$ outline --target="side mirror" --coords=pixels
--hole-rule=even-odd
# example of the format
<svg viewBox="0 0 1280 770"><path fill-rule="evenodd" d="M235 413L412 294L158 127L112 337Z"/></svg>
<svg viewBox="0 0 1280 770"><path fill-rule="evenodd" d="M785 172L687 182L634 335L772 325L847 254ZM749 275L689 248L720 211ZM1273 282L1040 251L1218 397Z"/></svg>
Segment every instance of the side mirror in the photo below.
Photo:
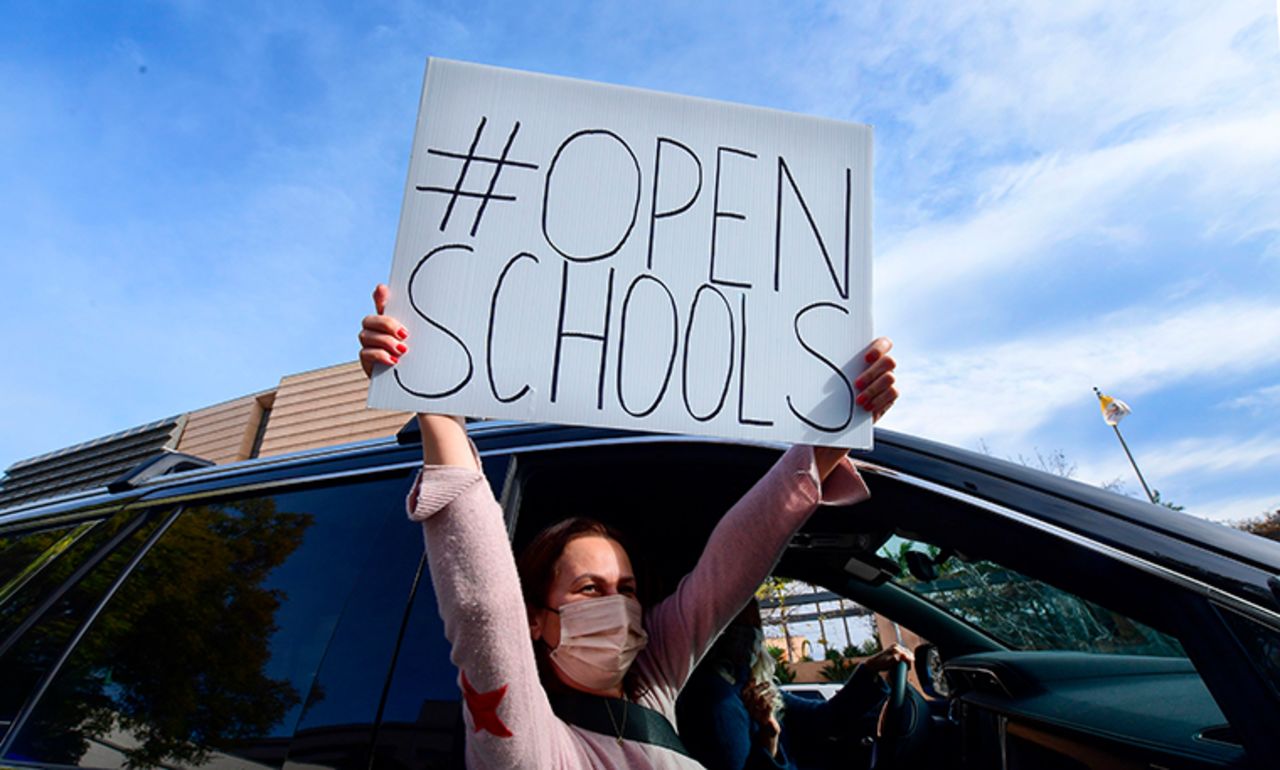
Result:
<svg viewBox="0 0 1280 770"><path fill-rule="evenodd" d="M914 667L917 678L924 692L932 698L946 698L950 696L951 691L943 675L941 653L935 645L930 643L926 643L918 646L914 651L915 660Z"/></svg>

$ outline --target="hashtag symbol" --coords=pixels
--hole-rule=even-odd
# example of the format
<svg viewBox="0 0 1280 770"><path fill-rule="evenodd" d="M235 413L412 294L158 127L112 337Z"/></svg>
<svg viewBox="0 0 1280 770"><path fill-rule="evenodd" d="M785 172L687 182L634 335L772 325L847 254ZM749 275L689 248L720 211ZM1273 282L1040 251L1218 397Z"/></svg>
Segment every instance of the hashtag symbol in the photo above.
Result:
<svg viewBox="0 0 1280 770"><path fill-rule="evenodd" d="M439 227L440 231L445 231L459 197L480 199L470 231L472 238L476 235L488 204L492 200L513 202L517 198L512 195L495 194L494 190L504 168L508 166L535 170L539 167L535 164L507 159L520 127L520 122L515 122L500 155L495 157L476 154L487 121L487 117L481 117L469 149L465 154L436 148L428 148L428 154L463 161L456 181L452 188L435 186L416 185L418 191L446 194L450 197ZM492 164L493 169L485 191L464 190L463 186L474 163Z"/></svg>

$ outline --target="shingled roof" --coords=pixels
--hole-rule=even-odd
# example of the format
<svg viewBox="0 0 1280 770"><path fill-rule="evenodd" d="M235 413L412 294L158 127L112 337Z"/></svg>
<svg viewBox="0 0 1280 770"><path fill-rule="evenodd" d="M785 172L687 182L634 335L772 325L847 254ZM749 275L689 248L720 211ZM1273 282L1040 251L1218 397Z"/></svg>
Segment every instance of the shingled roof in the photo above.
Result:
<svg viewBox="0 0 1280 770"><path fill-rule="evenodd" d="M0 481L0 510L84 489L103 487L120 476L167 451L174 451L216 464L230 463L258 457L267 457L395 435L412 414L368 409L365 405L368 383L359 362L350 362L282 377L276 387L13 463Z"/></svg>
<svg viewBox="0 0 1280 770"><path fill-rule="evenodd" d="M17 462L9 467L0 483L0 509L39 499L52 497L83 489L101 487L142 462L176 446L186 421L185 414L161 420Z"/></svg>

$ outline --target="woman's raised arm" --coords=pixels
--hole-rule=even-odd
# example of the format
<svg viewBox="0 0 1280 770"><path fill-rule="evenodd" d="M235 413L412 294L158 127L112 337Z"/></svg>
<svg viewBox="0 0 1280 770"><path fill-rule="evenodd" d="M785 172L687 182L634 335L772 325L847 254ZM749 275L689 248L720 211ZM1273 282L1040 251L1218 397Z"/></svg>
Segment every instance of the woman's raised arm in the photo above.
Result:
<svg viewBox="0 0 1280 770"><path fill-rule="evenodd" d="M820 504L848 505L866 498L870 493L852 465L844 461L847 449L797 446L788 451L717 524L696 566L679 584L674 594L649 611L646 622L651 632L651 656L661 670L661 680L678 691L697 661L723 627L736 615L777 563L792 536ZM854 384L859 392L858 407L870 412L875 420L886 411L898 397L892 373L896 363L888 353L893 344L886 338L878 338L862 354L866 367Z"/></svg>
<svg viewBox="0 0 1280 770"><path fill-rule="evenodd" d="M468 766L539 769L556 766L556 750L563 751L569 740L565 727L552 712L538 676L523 599L502 513L489 488L466 434L464 421L458 417L420 413L417 417L421 429L424 465L407 502L411 519L422 522L431 580L458 676L465 708ZM375 313L362 320L360 361L368 375L378 365L395 366L409 350L407 332L397 320L384 314L389 289L380 284L374 292Z"/></svg>
<svg viewBox="0 0 1280 770"><path fill-rule="evenodd" d="M362 346L359 359L367 376L371 376L376 365L392 366L398 363L401 356L408 352L408 331L397 320L384 314L390 291L386 285L380 283L372 293L376 313L363 318L361 331L358 336ZM464 419L455 416L419 413L417 417L422 439L424 465L451 466L478 469L466 434Z"/></svg>

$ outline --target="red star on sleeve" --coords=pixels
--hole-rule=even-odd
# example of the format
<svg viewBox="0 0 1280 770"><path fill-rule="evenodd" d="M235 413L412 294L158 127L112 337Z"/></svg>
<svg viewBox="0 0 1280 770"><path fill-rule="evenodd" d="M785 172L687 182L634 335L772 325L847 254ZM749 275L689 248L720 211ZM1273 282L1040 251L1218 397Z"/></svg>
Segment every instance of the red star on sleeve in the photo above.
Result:
<svg viewBox="0 0 1280 770"><path fill-rule="evenodd" d="M461 677L464 699L472 716L475 733L484 730L498 737L512 737L513 734L497 715L497 709L507 690L507 684L491 691L482 693L477 691L471 684L463 671Z"/></svg>

